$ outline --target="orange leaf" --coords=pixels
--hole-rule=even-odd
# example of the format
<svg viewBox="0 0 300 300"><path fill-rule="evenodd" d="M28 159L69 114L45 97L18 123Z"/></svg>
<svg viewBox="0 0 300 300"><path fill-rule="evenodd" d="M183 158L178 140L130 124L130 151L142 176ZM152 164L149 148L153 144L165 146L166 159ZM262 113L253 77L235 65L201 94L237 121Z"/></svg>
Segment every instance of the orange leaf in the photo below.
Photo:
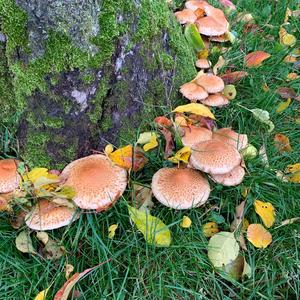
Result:
<svg viewBox="0 0 300 300"><path fill-rule="evenodd" d="M272 235L260 224L250 224L247 230L247 238L255 247L260 248L266 248L272 241Z"/></svg>
<svg viewBox="0 0 300 300"><path fill-rule="evenodd" d="M247 67L252 67L259 66L263 61L267 59L271 56L269 53L262 51L256 51L250 53L245 56L244 60Z"/></svg>
<svg viewBox="0 0 300 300"><path fill-rule="evenodd" d="M238 81L247 76L248 76L248 73L244 71L236 71L232 72L229 72L222 75L221 77L226 85L228 84L232 84Z"/></svg>
<svg viewBox="0 0 300 300"><path fill-rule="evenodd" d="M292 150L292 148L290 144L289 138L283 134L276 134L274 138L275 144L275 146L279 152L291 152Z"/></svg>
<svg viewBox="0 0 300 300"><path fill-rule="evenodd" d="M158 124L159 125L163 126L168 127L172 126L172 122L167 118L164 116L158 116L160 117L156 117L154 120L154 122Z"/></svg>

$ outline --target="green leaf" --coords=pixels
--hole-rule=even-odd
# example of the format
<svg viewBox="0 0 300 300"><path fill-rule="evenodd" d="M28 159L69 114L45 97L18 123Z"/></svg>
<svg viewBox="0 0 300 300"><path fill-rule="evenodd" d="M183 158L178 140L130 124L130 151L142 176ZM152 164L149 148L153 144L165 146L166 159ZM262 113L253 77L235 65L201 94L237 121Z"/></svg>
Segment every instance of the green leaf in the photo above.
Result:
<svg viewBox="0 0 300 300"><path fill-rule="evenodd" d="M171 243L171 235L170 231L166 225L158 218L150 215L148 211L141 211L133 207L128 206L129 214L130 217L144 237L147 242L151 244L155 245L159 247L168 247Z"/></svg>
<svg viewBox="0 0 300 300"><path fill-rule="evenodd" d="M252 113L255 119L256 119L262 123L263 123L269 126L269 128L268 132L272 132L273 131L275 127L273 122L270 119L269 112L261 109L256 108L249 111L253 112Z"/></svg>
<svg viewBox="0 0 300 300"><path fill-rule="evenodd" d="M195 24L190 24L185 27L185 31L184 33L186 38L189 43L197 53L206 48L201 36L199 33Z"/></svg>
<svg viewBox="0 0 300 300"><path fill-rule="evenodd" d="M208 246L208 256L210 260L215 267L221 267L225 266L230 263L236 259L239 253L239 246L235 238L233 233L229 232L220 232L216 234L210 239Z"/></svg>

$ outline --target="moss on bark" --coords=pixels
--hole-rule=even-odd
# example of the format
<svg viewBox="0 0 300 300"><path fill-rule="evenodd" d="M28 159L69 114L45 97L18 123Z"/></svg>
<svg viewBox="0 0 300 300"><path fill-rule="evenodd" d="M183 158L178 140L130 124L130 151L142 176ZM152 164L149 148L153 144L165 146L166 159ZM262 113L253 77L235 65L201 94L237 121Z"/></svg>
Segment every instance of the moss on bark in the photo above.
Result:
<svg viewBox="0 0 300 300"><path fill-rule="evenodd" d="M134 136L135 130L146 117L148 121L158 112L157 107L169 107L176 99L178 86L195 75L192 51L187 44L181 32L181 28L176 22L165 1L155 0L132 1L128 0L116 1L103 0L98 17L98 34L86 40L94 46L92 51L78 47L72 33L55 30L55 26L47 27L47 34L41 36L43 49L38 51L35 57L30 40L32 32L39 37L32 25L40 20L32 20L32 16L23 10L25 4L18 0L19 5L13 0L0 0L0 17L1 31L6 35L7 43L0 50L0 54L6 58L5 74L0 64L0 71L6 79L11 75L13 79L11 85L0 80L0 86L3 90L0 97L7 110L0 113L0 118L11 116L13 111L18 117L15 128L21 144L21 155L30 165L41 165L61 168L65 164L79 156L89 154L91 149L99 149L108 141L119 144L120 140L125 142L131 141ZM88 28L83 28L84 34L89 35ZM55 3L61 0L47 0Z"/></svg>

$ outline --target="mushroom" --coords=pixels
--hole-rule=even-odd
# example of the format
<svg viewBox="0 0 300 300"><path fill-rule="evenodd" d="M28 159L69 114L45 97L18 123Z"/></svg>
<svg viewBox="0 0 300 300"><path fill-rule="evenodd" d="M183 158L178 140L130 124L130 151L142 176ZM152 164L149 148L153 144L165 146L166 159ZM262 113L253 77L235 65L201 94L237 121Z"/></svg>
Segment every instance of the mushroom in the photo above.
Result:
<svg viewBox="0 0 300 300"><path fill-rule="evenodd" d="M208 17L212 17L216 22L224 27L225 31L225 32L221 33L223 34L228 31L229 27L229 24L224 13L221 9L216 8L210 5L206 5L204 11L205 9L205 12ZM215 34L218 35L222 35L220 34Z"/></svg>
<svg viewBox="0 0 300 300"><path fill-rule="evenodd" d="M76 214L76 210L69 207L63 206L59 206L53 202L45 199L41 199L31 211L26 215L25 220L26 225L30 228L34 230L40 230L42 231L55 229L69 225L73 221L77 218Z"/></svg>
<svg viewBox="0 0 300 300"><path fill-rule="evenodd" d="M207 69L211 67L211 64L209 60L205 59L198 59L195 64L196 66L197 67L203 69Z"/></svg>
<svg viewBox="0 0 300 300"><path fill-rule="evenodd" d="M221 141L223 142L231 145L238 149L238 151L240 151L244 149L248 146L248 138L246 134L240 134L234 131L229 128L222 128L213 132L213 139L216 140Z"/></svg>
<svg viewBox="0 0 300 300"><path fill-rule="evenodd" d="M204 99L208 97L208 93L204 90L204 88L193 82L190 82L186 83L181 86L180 91L184 97L192 101L193 100L200 100Z"/></svg>
<svg viewBox="0 0 300 300"><path fill-rule="evenodd" d="M210 35L209 40L215 42L220 42L220 43L229 41L228 35L226 34L222 34L224 35L216 36L211 36Z"/></svg>
<svg viewBox="0 0 300 300"><path fill-rule="evenodd" d="M211 178L216 182L221 184L225 186L235 186L241 183L242 182L245 175L245 171L243 167L239 165L239 166L236 167L228 173L224 174L210 174Z"/></svg>
<svg viewBox="0 0 300 300"><path fill-rule="evenodd" d="M180 24L193 23L197 20L197 16L195 14L193 10L189 9L184 9L181 11L175 12L174 14L177 19L180 23Z"/></svg>
<svg viewBox="0 0 300 300"><path fill-rule="evenodd" d="M95 209L98 211L106 210L114 204L118 200L125 190L127 183L127 172L122 168L113 164L105 155L98 154L85 157L74 161L65 167L60 176L65 185L73 187L77 195L73 199L76 205L83 209Z"/></svg>
<svg viewBox="0 0 300 300"><path fill-rule="evenodd" d="M223 95L219 93L214 94L210 95L205 99L201 100L201 104L202 103L208 106L215 107L219 107L224 106L229 104L229 100Z"/></svg>
<svg viewBox="0 0 300 300"><path fill-rule="evenodd" d="M195 170L187 168L162 168L155 173L152 179L152 185L151 185L153 193L156 199L164 205L176 209L189 209L193 207L197 207L203 205L208 199L210 192L209 184L206 178L199 172Z"/></svg>
<svg viewBox="0 0 300 300"><path fill-rule="evenodd" d="M195 23L200 34L202 34L208 36L219 36L227 32L227 27L217 22L213 17L207 16L196 20L196 22Z"/></svg>
<svg viewBox="0 0 300 300"><path fill-rule="evenodd" d="M199 76L198 74L195 80L197 84L201 86L209 93L217 93L221 92L224 88L225 85L224 84L223 80L219 77L215 75L211 74L200 74Z"/></svg>
<svg viewBox="0 0 300 300"><path fill-rule="evenodd" d="M0 160L0 193L6 193L11 192L18 188L21 181L21 176L18 174L17 169L19 161L14 159L2 159L4 160Z"/></svg>
<svg viewBox="0 0 300 300"><path fill-rule="evenodd" d="M212 138L212 131L206 128L202 127L191 126L189 127L182 127L184 130L184 135L182 138L182 142L184 146L186 146L193 147L194 145L204 141L211 140Z"/></svg>
<svg viewBox="0 0 300 300"><path fill-rule="evenodd" d="M241 156L235 147L223 142L216 140L212 139L212 140L205 141L197 144L193 147L192 152L190 159L190 164L197 169L207 173L216 174L224 174L228 173L241 163Z"/></svg>
<svg viewBox="0 0 300 300"><path fill-rule="evenodd" d="M185 2L185 7L188 9L192 9L190 10L196 11L197 9L201 9L205 11L206 7L209 6L210 6L206 1L196 0L190 0Z"/></svg>

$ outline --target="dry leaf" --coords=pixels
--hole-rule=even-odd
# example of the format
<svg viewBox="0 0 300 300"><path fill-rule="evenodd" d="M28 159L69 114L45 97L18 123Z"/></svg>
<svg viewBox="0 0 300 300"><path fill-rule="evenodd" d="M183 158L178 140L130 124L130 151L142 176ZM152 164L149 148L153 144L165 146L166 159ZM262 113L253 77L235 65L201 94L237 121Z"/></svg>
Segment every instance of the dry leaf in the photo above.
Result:
<svg viewBox="0 0 300 300"><path fill-rule="evenodd" d="M47 233L45 232L40 231L36 233L36 236L38 240L40 240L45 246L48 242L49 240L49 237Z"/></svg>
<svg viewBox="0 0 300 300"><path fill-rule="evenodd" d="M170 120L164 116L158 116L160 117L156 117L154 120L155 123L161 126L166 127L171 127L173 125L171 120Z"/></svg>
<svg viewBox="0 0 300 300"><path fill-rule="evenodd" d="M23 253L27 253L36 254L36 252L33 247L31 238L28 232L27 231L23 231L19 233L15 241L17 249Z"/></svg>
<svg viewBox="0 0 300 300"><path fill-rule="evenodd" d="M135 207L141 210L147 210L151 209L154 205L154 203L152 201L152 190L149 188L145 186L136 183L133 184L132 192L132 196L133 202Z"/></svg>
<svg viewBox="0 0 300 300"><path fill-rule="evenodd" d="M290 144L289 138L283 134L276 134L274 137L275 146L279 152L291 152L292 150L292 148Z"/></svg>
<svg viewBox="0 0 300 300"><path fill-rule="evenodd" d="M255 119L256 119L262 123L267 125L268 126L269 126L268 132L272 132L273 131L275 127L273 122L270 119L269 113L268 111L256 108L250 110L252 113Z"/></svg>
<svg viewBox="0 0 300 300"><path fill-rule="evenodd" d="M217 223L213 222L209 222L205 224L202 227L203 234L207 237L211 237L217 233L219 232L218 225Z"/></svg>
<svg viewBox="0 0 300 300"><path fill-rule="evenodd" d="M218 74L218 70L222 68L226 63L226 60L221 56L220 56L217 62L214 66L213 68L213 72L216 76Z"/></svg>
<svg viewBox="0 0 300 300"><path fill-rule="evenodd" d="M248 73L244 71L235 71L233 72L229 72L222 75L221 76L225 84L232 84L238 81L247 76L248 76Z"/></svg>
<svg viewBox="0 0 300 300"><path fill-rule="evenodd" d="M104 152L107 156L108 155L114 151L114 148L112 144L109 144L105 146Z"/></svg>
<svg viewBox="0 0 300 300"><path fill-rule="evenodd" d="M66 264L65 267L65 278L68 279L70 275L74 270L74 266L70 264Z"/></svg>
<svg viewBox="0 0 300 300"><path fill-rule="evenodd" d="M140 133L139 137L137 141L137 144L139 144L143 145L149 143L153 137L156 137L157 139L157 135L156 132L150 131L148 132L146 132Z"/></svg>
<svg viewBox="0 0 300 300"><path fill-rule="evenodd" d="M215 118L210 109L202 104L198 103L190 103L188 104L179 106L175 108L172 112L179 112L186 113L190 113L202 116L211 118L211 119L215 120Z"/></svg>
<svg viewBox="0 0 300 300"><path fill-rule="evenodd" d="M64 247L60 245L55 241L49 238L48 242L42 250L44 258L49 259L55 260L60 258L60 257L64 256L66 252Z"/></svg>
<svg viewBox="0 0 300 300"><path fill-rule="evenodd" d="M113 224L109 226L108 230L109 234L108 235L109 239L113 239L115 235L115 233L118 227L118 224Z"/></svg>
<svg viewBox="0 0 300 300"><path fill-rule="evenodd" d="M180 224L181 227L184 228L188 228L190 227L192 223L191 219L187 216L183 216L182 222Z"/></svg>
<svg viewBox="0 0 300 300"><path fill-rule="evenodd" d="M247 230L247 238L255 247L260 248L265 248L272 243L272 235L260 224L250 224Z"/></svg>
<svg viewBox="0 0 300 300"><path fill-rule="evenodd" d="M181 162L185 162L184 163L188 164L189 159L191 154L191 148L187 146L184 146L183 148L176 152L176 154L172 157L171 157L167 159L173 163L178 164Z"/></svg>
<svg viewBox="0 0 300 300"><path fill-rule="evenodd" d="M239 255L236 259L228 264L224 267L224 271L232 278L236 280L240 280L242 277L247 276L248 276L249 279L251 276L251 268L243 256Z"/></svg>
<svg viewBox="0 0 300 300"><path fill-rule="evenodd" d="M271 56L269 53L262 51L256 51L250 53L245 56L244 61L247 67L255 67L261 65L263 61L267 59Z"/></svg>
<svg viewBox="0 0 300 300"><path fill-rule="evenodd" d="M46 300L46 298L49 288L46 289L38 293L34 299L35 300Z"/></svg>
<svg viewBox="0 0 300 300"><path fill-rule="evenodd" d="M283 44L281 45L292 47L296 42L297 41L295 36L291 34L287 33L287 31L281 25L279 32L280 44Z"/></svg>
<svg viewBox="0 0 300 300"><path fill-rule="evenodd" d="M292 88L285 87L281 87L276 90L276 91L282 98L287 99L291 98L293 99L297 99L297 95L294 89Z"/></svg>
<svg viewBox="0 0 300 300"><path fill-rule="evenodd" d="M262 87L262 88L264 92L268 92L270 89L268 85L266 84L268 83L264 83Z"/></svg>
<svg viewBox="0 0 300 300"><path fill-rule="evenodd" d="M175 146L174 147L174 142L172 136L172 134L167 128L163 127L158 130L161 132L165 139L165 145L164 158L168 158L172 153Z"/></svg>
<svg viewBox="0 0 300 300"><path fill-rule="evenodd" d="M149 142L147 143L143 146L143 150L146 152L157 147L158 145L157 137L156 136L152 136Z"/></svg>
<svg viewBox="0 0 300 300"><path fill-rule="evenodd" d="M289 165L287 166L285 172L289 173L293 173L300 172L300 163L295 163L297 164Z"/></svg>
<svg viewBox="0 0 300 300"><path fill-rule="evenodd" d="M270 164L269 166L269 162L267 154L265 145L264 144L260 147L259 152L259 156L261 159L265 167L269 168Z"/></svg>
<svg viewBox="0 0 300 300"><path fill-rule="evenodd" d="M292 100L290 99L292 98L288 98L287 101L283 102L280 103L277 107L276 112L279 113L280 113L286 110L289 106Z"/></svg>
<svg viewBox="0 0 300 300"><path fill-rule="evenodd" d="M298 74L293 72L291 74L290 72L287 76L287 79L285 80L290 81L297 79L298 78Z"/></svg>
<svg viewBox="0 0 300 300"><path fill-rule="evenodd" d="M275 219L275 210L272 204L268 202L264 202L257 199L257 200L254 201L254 205L256 213L260 216L264 224L267 228L269 228L274 225Z"/></svg>
<svg viewBox="0 0 300 300"><path fill-rule="evenodd" d="M281 222L281 224L279 226L275 227L275 229L280 228L280 227L295 223L296 222L300 220L300 217L294 217L296 218L287 219Z"/></svg>

